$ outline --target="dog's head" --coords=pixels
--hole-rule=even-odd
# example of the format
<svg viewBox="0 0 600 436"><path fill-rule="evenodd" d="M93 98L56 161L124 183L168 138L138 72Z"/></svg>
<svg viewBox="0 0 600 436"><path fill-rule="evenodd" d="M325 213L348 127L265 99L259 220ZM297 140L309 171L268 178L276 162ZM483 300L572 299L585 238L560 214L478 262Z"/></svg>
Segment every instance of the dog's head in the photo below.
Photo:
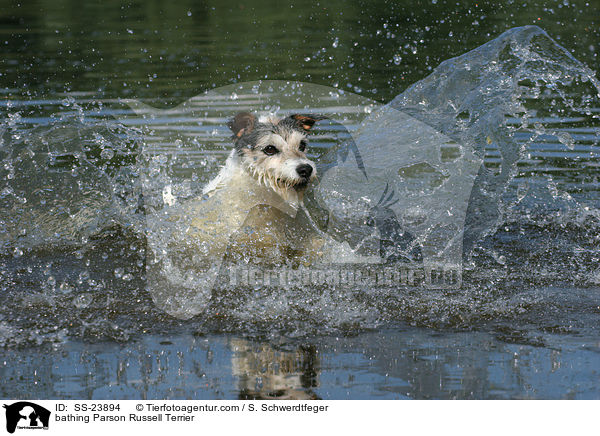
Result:
<svg viewBox="0 0 600 436"><path fill-rule="evenodd" d="M260 123L255 116L249 113L238 113L228 124L234 134L235 147L246 169L260 182L270 187L285 199L289 198L291 192L300 197L307 186L316 176L316 165L305 156L307 145L306 135L317 121L325 118L319 116L294 114L282 119L270 119Z"/></svg>

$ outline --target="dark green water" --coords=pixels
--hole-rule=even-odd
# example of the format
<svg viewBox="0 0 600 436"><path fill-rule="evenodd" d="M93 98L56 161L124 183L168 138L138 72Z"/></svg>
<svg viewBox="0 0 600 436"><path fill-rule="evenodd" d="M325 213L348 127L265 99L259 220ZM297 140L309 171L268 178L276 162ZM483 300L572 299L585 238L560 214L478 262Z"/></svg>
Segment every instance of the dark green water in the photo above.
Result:
<svg viewBox="0 0 600 436"><path fill-rule="evenodd" d="M239 398L266 397L325 398L600 398L600 282L598 244L600 213L598 99L578 83L560 95L561 87L533 89L526 103L534 127L529 130L514 116L506 124L519 126L513 136L528 147L511 165L506 164L507 148L490 141L485 149L486 172L501 173L504 165L517 169L514 182L500 195L517 206L504 208L500 227L474 244L466 263L465 289L445 291L420 290L385 294L349 294L337 300L333 294L282 295L294 303L284 315L263 316L260 308L243 299L232 315L215 306L206 314L185 322L169 316L152 302L145 281L145 239L136 226L140 211L127 183L137 177L135 163L141 140L154 154L179 157L170 178L189 176L192 191L213 175L229 148L220 117L200 124L183 111L175 111L153 121L157 134L143 140L131 127L140 128L150 121L134 114L120 99L134 98L160 108L170 108L209 89L260 79L301 81L345 90L385 104L433 71L443 61L470 51L516 26L536 24L593 71L599 71L600 1L478 3L435 1L430 2L340 1L284 5L280 2L92 2L58 1L0 2L0 176L2 254L0 263L0 398ZM36 223L56 223L51 216L97 215L82 234L60 227L40 238ZM314 144L317 151L331 146L333 128L324 127ZM124 205L104 207L102 189L123 199ZM526 72L535 79L549 73L534 66ZM571 135L562 140L548 133L553 129ZM430 125L445 114L432 110ZM106 141L116 153L101 154ZM191 162L199 168L195 176L188 175ZM47 205L59 205L44 216Z"/></svg>
<svg viewBox="0 0 600 436"><path fill-rule="evenodd" d="M95 98L108 99L122 97L146 98L163 105L182 101L205 90L237 82L265 79L297 80L350 90L385 103L411 84L424 77L442 61L473 49L513 27L538 24L594 71L600 64L597 52L600 39L598 1L469 2L431 1L427 2L359 1L334 1L297 4L275 1L164 2L160 1L119 2L105 1L35 1L2 3L0 9L0 88L11 99L50 98L64 92L83 92Z"/></svg>

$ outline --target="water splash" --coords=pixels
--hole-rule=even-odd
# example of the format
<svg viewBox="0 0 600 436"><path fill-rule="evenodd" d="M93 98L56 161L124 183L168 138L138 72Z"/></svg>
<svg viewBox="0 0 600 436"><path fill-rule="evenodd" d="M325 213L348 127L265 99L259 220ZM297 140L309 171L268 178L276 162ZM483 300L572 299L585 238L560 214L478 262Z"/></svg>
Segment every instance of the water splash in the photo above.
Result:
<svg viewBox="0 0 600 436"><path fill-rule="evenodd" d="M0 156L4 164L0 171L0 220L2 227L0 234L0 243L5 252L35 248L65 245L85 245L89 238L99 233L105 228L113 225L132 226L137 220L139 190L135 193L137 173L137 142L135 130L126 129L111 121L93 121L81 122L79 118L64 118L45 126L25 128L15 124L14 117L6 123L3 139L6 145L0 150Z"/></svg>
<svg viewBox="0 0 600 436"><path fill-rule="evenodd" d="M507 192L512 181L527 164L531 171L543 170L544 162L537 169L528 152L552 135L570 149L573 145L571 134L563 130L572 125L597 136L590 142L597 146L598 116L592 113L598 106L600 86L593 72L578 61L537 26L528 26L509 30L497 38L470 52L442 63L431 75L415 84L391 102L392 107L408 114L467 146L486 161L481 167L469 202L468 219L465 229L465 253L470 256L478 241L498 230L503 223L503 215L508 213L512 195ZM563 155L564 160L569 161L569 155Z"/></svg>
<svg viewBox="0 0 600 436"><path fill-rule="evenodd" d="M572 333L598 325L598 238L600 226L597 162L600 140L598 83L593 74L537 27L515 28L476 50L442 63L434 72L383 107L361 103L359 110L349 115L340 101L343 91L336 89L319 94L323 107L336 114L365 157L362 165L348 149L347 137L333 123L313 140L314 156L325 166L343 161L360 189L379 184L378 193L365 196L364 205L380 205L373 219L385 222L393 210L416 236L428 212L410 204L410 197L433 195L458 175L452 163L468 157L474 168L474 189L468 193L465 234L451 249L461 246L467 268L461 289L444 290L319 284L288 288L240 286L215 290L195 317L185 322L169 317L157 308L146 289L146 217L163 210L165 199L181 203L197 195L226 156L229 145L224 124L227 114L243 107L273 113L285 108L313 108L315 95L305 95L295 82L289 82L288 99L273 99L273 91L253 83L247 93L236 84L161 113L139 106L138 114L116 123L83 119L78 115L32 128L15 112L0 125L0 220L2 309L0 313L0 344L10 346L64 341L67 334L86 338L126 340L135 333L185 327L197 331L281 331L300 336L319 331L354 331L393 322L440 328L496 328L509 338L506 328ZM381 151L372 149L374 159L367 158L371 139L386 144L385 132L378 128L380 120L396 120L399 113L444 136L444 147L423 147L423 154L433 151L442 168L417 159L400 166L385 181L375 172L362 173ZM382 245L370 244L368 226L356 224L368 216L369 207L347 209L344 199L355 186L340 179L336 189L306 205L314 221L323 228L339 231L348 242L381 253ZM394 197L377 202L389 181L402 181L393 185ZM397 136L415 133L405 124L406 132L394 130L389 143L400 143ZM194 114L209 110L222 114L202 121ZM152 134L136 131L141 125L150 128Z"/></svg>

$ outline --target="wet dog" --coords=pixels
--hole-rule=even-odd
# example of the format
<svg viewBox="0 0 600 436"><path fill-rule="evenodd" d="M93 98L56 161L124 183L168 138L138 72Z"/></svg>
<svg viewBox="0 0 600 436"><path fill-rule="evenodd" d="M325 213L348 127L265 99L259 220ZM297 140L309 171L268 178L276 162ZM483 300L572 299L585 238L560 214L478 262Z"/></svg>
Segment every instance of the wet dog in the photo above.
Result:
<svg viewBox="0 0 600 436"><path fill-rule="evenodd" d="M282 119L270 118L260 123L254 115L248 113L239 113L228 124L233 133L235 147L218 176L204 188L203 193L208 195L226 186L235 178L244 178L249 185L257 183L270 188L292 206L298 206L302 201L303 193L308 184L316 178L316 166L305 154L307 146L306 134L321 117L295 114Z"/></svg>
<svg viewBox="0 0 600 436"><path fill-rule="evenodd" d="M223 253L237 261L242 259L260 263L284 263L290 259L305 263L323 243L302 207L304 192L317 176L315 163L306 157L307 135L316 122L324 118L318 116L294 114L281 119L273 118L261 120L249 113L239 113L227 124L233 133L234 147L220 172L203 190L203 201L194 203L186 215L192 218L189 232L198 240L202 240L206 254L219 255Z"/></svg>

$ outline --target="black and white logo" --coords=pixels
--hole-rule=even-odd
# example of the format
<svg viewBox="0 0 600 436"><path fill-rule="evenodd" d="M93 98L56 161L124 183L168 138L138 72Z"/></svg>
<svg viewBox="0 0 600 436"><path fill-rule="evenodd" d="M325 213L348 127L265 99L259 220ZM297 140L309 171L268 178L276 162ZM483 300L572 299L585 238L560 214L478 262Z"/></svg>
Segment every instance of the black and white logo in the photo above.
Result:
<svg viewBox="0 0 600 436"><path fill-rule="evenodd" d="M10 434L14 433L16 429L48 429L51 412L45 408L31 402L22 401L7 405L2 405L6 410L6 429Z"/></svg>

